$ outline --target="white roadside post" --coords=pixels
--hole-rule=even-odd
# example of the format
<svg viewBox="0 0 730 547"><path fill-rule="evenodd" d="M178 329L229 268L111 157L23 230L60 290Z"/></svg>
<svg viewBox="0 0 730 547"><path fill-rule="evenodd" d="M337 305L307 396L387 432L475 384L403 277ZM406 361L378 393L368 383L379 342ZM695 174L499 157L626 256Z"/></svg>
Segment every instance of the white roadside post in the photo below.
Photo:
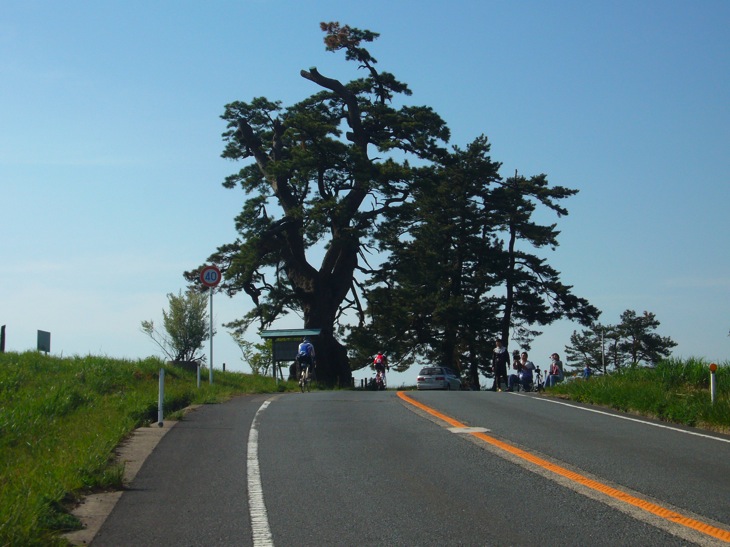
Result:
<svg viewBox="0 0 730 547"><path fill-rule="evenodd" d="M159 375L159 383L158 406L158 426L163 428L163 413L164 391L164 379L165 371L161 367Z"/></svg>
<svg viewBox="0 0 730 547"><path fill-rule="evenodd" d="M711 401L714 405L716 394L716 375L715 375L717 368L717 364L713 363L709 366L711 374L711 383L710 387L711 395Z"/></svg>
<svg viewBox="0 0 730 547"><path fill-rule="evenodd" d="M209 372L209 383L213 384L213 301L213 295L214 289L219 283L221 279L221 271L216 265L209 265L211 266L206 266L201 270L200 279L203 285L204 285L210 289L210 315L209 319L210 335L210 349Z"/></svg>

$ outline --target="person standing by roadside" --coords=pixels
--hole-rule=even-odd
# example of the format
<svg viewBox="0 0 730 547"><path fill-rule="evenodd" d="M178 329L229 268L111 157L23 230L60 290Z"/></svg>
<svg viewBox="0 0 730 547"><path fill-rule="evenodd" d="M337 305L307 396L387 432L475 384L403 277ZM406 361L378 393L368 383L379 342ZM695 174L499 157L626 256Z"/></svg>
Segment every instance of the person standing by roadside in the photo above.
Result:
<svg viewBox="0 0 730 547"><path fill-rule="evenodd" d="M551 356L551 362L549 366L548 373L545 383L545 387L551 387L555 385L560 382L562 382L564 378L563 365L557 353L553 353Z"/></svg>
<svg viewBox="0 0 730 547"><path fill-rule="evenodd" d="M492 361L492 365L494 373L494 383L491 391L501 391L501 383L503 380L506 385L508 380L507 375L507 371L509 356L507 350L503 345L501 340L497 339L495 343L496 347L493 351Z"/></svg>

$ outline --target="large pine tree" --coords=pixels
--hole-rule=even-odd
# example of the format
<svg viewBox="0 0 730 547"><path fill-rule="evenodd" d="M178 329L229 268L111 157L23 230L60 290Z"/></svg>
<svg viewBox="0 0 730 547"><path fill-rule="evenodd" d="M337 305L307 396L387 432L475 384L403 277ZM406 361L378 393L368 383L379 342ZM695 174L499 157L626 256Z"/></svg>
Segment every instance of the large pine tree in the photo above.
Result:
<svg viewBox="0 0 730 547"><path fill-rule="evenodd" d="M240 186L245 193L243 210L236 220L238 239L220 248L208 258L223 270L223 288L230 296L242 290L251 297L256 307L242 319L229 325L240 332L257 320L260 328L266 328L291 309L303 315L303 328L321 328L321 335L313 341L318 355L317 376L323 382L349 384L351 373L346 352L337 339L335 327L342 310L359 302L354 280L363 248L372 240L375 220L399 207L407 198L418 172L408 163L408 157L428 162L443 153L438 146L450 136L444 122L429 107L393 106L395 97L410 94L410 89L391 74L376 70L376 61L361 44L374 41L378 34L332 23L322 24L327 51L344 51L347 60L365 70L365 77L345 83L322 74L315 68L301 71L301 76L316 85L319 92L285 109L279 102L261 98L228 104L222 117L227 123L223 158L247 162L241 170L227 178L224 185L229 188ZM187 278L194 283L198 269L186 273Z"/></svg>
<svg viewBox="0 0 730 547"><path fill-rule="evenodd" d="M373 343L381 344L401 370L417 360L434 361L470 375L473 381L477 379L477 367L485 362L484 355L491 351L493 335L499 330L497 311L490 299L490 291L496 283L494 253L489 251L498 243L484 228L490 224L491 210L487 205L489 186L499 179L499 164L490 160L488 139L481 136L463 150L455 146L439 167L431 169L413 193L412 199L397 217L389 218L381 227L382 247L388 258L372 278L367 293L369 321L366 327L354 330L350 338L351 346L366 353L374 350Z"/></svg>
<svg viewBox="0 0 730 547"><path fill-rule="evenodd" d="M362 361L378 344L391 353L401 370L419 358L434 361L465 373L473 384L478 383L478 371L488 365L496 337L506 345L511 338L519 340L524 349L538 332L531 329L565 317L589 325L600 313L584 299L574 295L571 287L560 282L560 273L532 251L546 247L554 249L558 245L556 224L539 225L532 216L539 205L545 207L561 216L568 213L558 202L577 191L548 184L546 175L528 178L516 176L503 181L498 173L500 165L489 157L490 145L482 135L463 150L456 147L413 194L413 199L401 213L383 225L383 249L390 257L372 279L367 293L369 324L354 330L349 340Z"/></svg>
<svg viewBox="0 0 730 547"><path fill-rule="evenodd" d="M490 205L493 212L492 229L507 239L498 251L502 256L503 269L501 273L500 287L503 291L500 336L506 346L510 337L521 342L522 346L529 349L530 341L541 332L531 328L548 325L559 319L566 318L589 326L601 313L585 299L572 294L572 287L561 282L561 274L551 266L546 259L535 254L536 250L548 248L554 250L559 246L557 224L541 225L534 220L534 213L539 205L550 210L560 217L569 213L559 202L577 193L574 189L550 185L545 174L527 178L516 173L502 184L498 185L490 195Z"/></svg>

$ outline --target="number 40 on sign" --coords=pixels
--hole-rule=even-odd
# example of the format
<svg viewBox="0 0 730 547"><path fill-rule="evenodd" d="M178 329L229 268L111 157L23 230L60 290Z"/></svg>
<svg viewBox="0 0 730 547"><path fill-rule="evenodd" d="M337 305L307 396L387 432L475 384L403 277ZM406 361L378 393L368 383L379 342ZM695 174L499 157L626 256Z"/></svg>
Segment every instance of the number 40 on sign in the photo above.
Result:
<svg viewBox="0 0 730 547"><path fill-rule="evenodd" d="M204 267L201 271L200 276L201 283L208 287L214 287L218 285L221 279L221 273L218 267L214 265Z"/></svg>

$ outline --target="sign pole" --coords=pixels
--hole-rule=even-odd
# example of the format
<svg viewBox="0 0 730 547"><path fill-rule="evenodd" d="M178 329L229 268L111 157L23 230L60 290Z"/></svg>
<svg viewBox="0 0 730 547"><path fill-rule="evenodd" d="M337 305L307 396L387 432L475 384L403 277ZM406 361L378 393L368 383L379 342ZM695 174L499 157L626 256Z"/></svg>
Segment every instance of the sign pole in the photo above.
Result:
<svg viewBox="0 0 730 547"><path fill-rule="evenodd" d="M213 265L209 266L205 266L201 271L200 276L201 283L210 289L210 311L209 324L210 330L209 334L210 340L210 350L209 373L209 384L213 383L213 308L213 295L214 289L219 283L221 279L221 271L217 266Z"/></svg>
<svg viewBox="0 0 730 547"><path fill-rule="evenodd" d="M213 385L213 295L214 289L212 286L210 289L210 318L209 322L210 332L210 355L209 378L209 384Z"/></svg>

